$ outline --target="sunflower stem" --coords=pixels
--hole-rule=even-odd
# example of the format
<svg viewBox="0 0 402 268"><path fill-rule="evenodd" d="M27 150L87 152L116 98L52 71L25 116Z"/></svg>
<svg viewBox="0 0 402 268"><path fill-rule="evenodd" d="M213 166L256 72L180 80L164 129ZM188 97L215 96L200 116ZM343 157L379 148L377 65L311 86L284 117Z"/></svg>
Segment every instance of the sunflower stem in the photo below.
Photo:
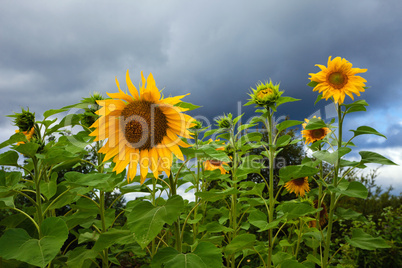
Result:
<svg viewBox="0 0 402 268"><path fill-rule="evenodd" d="M178 218L174 223L175 236L176 244L176 250L181 253L182 251L182 245L180 231L180 217L178 217ZM173 177L170 173L169 180L171 187L171 196L173 196L177 195L177 191L176 186L177 186Z"/></svg>
<svg viewBox="0 0 402 268"><path fill-rule="evenodd" d="M40 190L40 186L41 172L39 171L38 164L38 160L35 156L31 159L33 160L34 168L34 178L36 197L37 219L39 228L38 231L39 239L43 238L42 237L41 225L44 219L43 220L42 203L42 198Z"/></svg>
<svg viewBox="0 0 402 268"><path fill-rule="evenodd" d="M231 126L230 133L230 137L231 145L233 149L233 153L232 174L232 178L234 182L233 187L236 191L237 189L237 175L236 177L237 169L238 159L235 136L234 131L234 126ZM233 229L231 240L233 240L237 235L237 194L232 194L231 199L231 226ZM233 254L231 258L231 266L232 268L236 267L236 256Z"/></svg>
<svg viewBox="0 0 402 268"><path fill-rule="evenodd" d="M275 152L273 144L273 123L272 121L273 113L270 108L267 107L268 112L269 110L268 124L266 127L268 132L269 146L269 218L268 216L269 223L273 222L275 201L274 196L274 160ZM272 228L270 229L269 230L269 240L268 255L267 266L271 268L272 262L273 239L273 228Z"/></svg>
<svg viewBox="0 0 402 268"><path fill-rule="evenodd" d="M107 229L105 219L105 195L104 191L100 191L100 213L102 229L101 232L104 233L108 230ZM108 256L108 248L107 248L103 250L104 259L103 257L103 263L102 267L106 268L109 267Z"/></svg>
<svg viewBox="0 0 402 268"><path fill-rule="evenodd" d="M322 260L322 266L323 268L327 268L329 264L329 256L331 240L333 221L333 217L335 209L336 203L336 196L334 192L332 192L330 197L331 197L329 213L328 224L327 234L325 246L324 256ZM338 148L337 146L338 152L341 147L342 145L342 125L343 121L342 112L340 104L337 105L338 119ZM338 183L338 177L340 166L340 157L338 157L337 161L334 168L334 178L333 183L334 187L337 187Z"/></svg>

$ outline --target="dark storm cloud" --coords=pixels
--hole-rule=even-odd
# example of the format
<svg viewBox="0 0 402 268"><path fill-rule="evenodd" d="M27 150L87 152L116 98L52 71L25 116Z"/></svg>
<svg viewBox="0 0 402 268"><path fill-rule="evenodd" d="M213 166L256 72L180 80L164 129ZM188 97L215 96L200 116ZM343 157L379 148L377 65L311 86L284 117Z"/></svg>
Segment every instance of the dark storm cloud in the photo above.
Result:
<svg viewBox="0 0 402 268"><path fill-rule="evenodd" d="M318 71L314 64L326 64L329 55L345 57L357 67L369 69L364 75L371 87L363 96L371 104L370 110L385 104L392 105L400 94L396 89L402 84L399 73L402 51L400 34L402 22L399 14L402 4L397 0L390 1L370 0L366 1L339 1L335 3L326 1L191 1L110 2L106 1L34 1L4 2L0 11L0 88L2 95L2 104L0 111L3 115L27 106L41 114L44 110L74 103L94 90L115 92L114 76L118 78L124 89L124 73L128 68L135 85L140 81L140 71L144 70L145 75L152 72L159 87L168 95L191 93L185 100L203 106L191 114L204 116L210 119L227 112L238 113L238 101L244 104L247 100L250 87L254 87L256 82L271 79L275 82L280 82L287 95L303 100L284 106L277 112L295 119L302 120L324 106L312 106L317 95L307 86L309 73ZM241 110L251 116L252 106ZM7 119L1 117L0 123L5 124Z"/></svg>

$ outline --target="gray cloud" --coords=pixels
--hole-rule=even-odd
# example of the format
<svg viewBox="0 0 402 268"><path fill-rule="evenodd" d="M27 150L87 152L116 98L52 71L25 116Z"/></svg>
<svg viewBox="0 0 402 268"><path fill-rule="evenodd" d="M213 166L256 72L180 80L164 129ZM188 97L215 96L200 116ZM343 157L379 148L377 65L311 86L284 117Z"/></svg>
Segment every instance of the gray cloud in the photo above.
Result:
<svg viewBox="0 0 402 268"><path fill-rule="evenodd" d="M204 107L192 113L212 118L225 112L237 112L238 101L246 102L249 90L257 81L271 79L275 82L280 82L287 95L302 99L301 102L286 105L278 111L300 121L318 109L312 106L317 94L305 85L309 82L308 73L320 70L313 64L325 64L329 55L345 57L357 67L369 69L364 75L371 87L363 96L371 104L370 109L395 105L401 95L397 89L402 83L399 73L402 51L400 34L402 22L399 12L402 4L399 0L385 1L375 0L331 3L324 1L287 1L283 3L276 1L194 1L156 1L137 2L79 1L34 1L4 2L0 11L0 87L3 102L0 111L3 115L27 106L41 114L44 110L74 103L94 90L103 92L116 90L114 76L118 78L124 89L124 73L129 68L133 82L139 84L141 69L146 74L152 72L160 89L165 87L164 94L192 94L184 99ZM252 106L241 111L251 114ZM3 125L8 119L1 117L0 121Z"/></svg>

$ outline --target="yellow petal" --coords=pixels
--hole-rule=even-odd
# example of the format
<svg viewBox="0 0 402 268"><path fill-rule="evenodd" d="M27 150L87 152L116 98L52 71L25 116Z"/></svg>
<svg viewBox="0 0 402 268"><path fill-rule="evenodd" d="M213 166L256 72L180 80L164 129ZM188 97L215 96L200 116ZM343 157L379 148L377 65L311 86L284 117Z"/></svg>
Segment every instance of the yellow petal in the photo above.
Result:
<svg viewBox="0 0 402 268"><path fill-rule="evenodd" d="M148 150L141 150L140 153L140 167L141 179L140 183L143 184L147 176L149 167L149 161Z"/></svg>
<svg viewBox="0 0 402 268"><path fill-rule="evenodd" d="M134 98L134 99L138 100L139 98L138 92L136 88L133 84L129 76L129 70L127 70L126 77L126 82L129 90L131 94Z"/></svg>

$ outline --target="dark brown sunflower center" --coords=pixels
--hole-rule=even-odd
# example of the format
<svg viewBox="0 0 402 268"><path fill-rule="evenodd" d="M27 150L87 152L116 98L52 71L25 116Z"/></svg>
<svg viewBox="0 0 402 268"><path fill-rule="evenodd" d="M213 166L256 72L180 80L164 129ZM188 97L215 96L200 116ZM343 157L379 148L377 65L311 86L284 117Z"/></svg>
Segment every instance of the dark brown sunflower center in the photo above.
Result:
<svg viewBox="0 0 402 268"><path fill-rule="evenodd" d="M220 166L222 163L222 161L216 160L210 160L210 163L215 166Z"/></svg>
<svg viewBox="0 0 402 268"><path fill-rule="evenodd" d="M304 185L305 183L305 178L303 177L301 178L299 178L292 180L292 182L294 185L299 187Z"/></svg>
<svg viewBox="0 0 402 268"><path fill-rule="evenodd" d="M332 87L339 89L343 87L348 81L348 77L344 74L341 72L334 72L330 74L329 73L328 80Z"/></svg>
<svg viewBox="0 0 402 268"><path fill-rule="evenodd" d="M321 129L317 129L313 130L312 131L311 133L313 138L315 138L320 139L324 137L325 133L324 129L322 127Z"/></svg>
<svg viewBox="0 0 402 268"><path fill-rule="evenodd" d="M148 101L135 101L135 102L128 104L123 110L121 114L122 118L122 122L124 129L124 134L127 141L131 143L133 147L142 150L148 150L161 143L163 139L167 134L168 125L166 116L156 104Z"/></svg>

